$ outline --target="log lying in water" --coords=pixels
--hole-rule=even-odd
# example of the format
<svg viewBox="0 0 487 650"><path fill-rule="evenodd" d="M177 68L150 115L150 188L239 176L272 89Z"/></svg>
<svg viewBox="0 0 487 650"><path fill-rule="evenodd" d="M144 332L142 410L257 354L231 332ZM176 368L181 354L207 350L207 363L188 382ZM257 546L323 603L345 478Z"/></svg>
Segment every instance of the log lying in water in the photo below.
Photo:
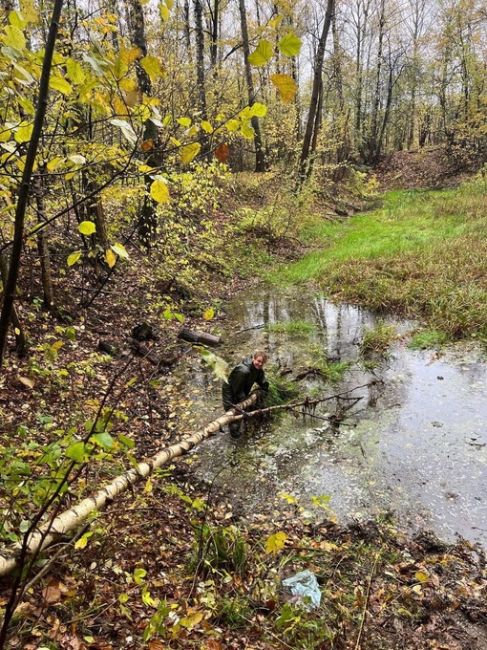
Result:
<svg viewBox="0 0 487 650"><path fill-rule="evenodd" d="M220 431L222 427L234 420L241 420L243 415L237 415L238 411L244 410L254 404L257 397L255 393L246 400L224 414L201 430L175 444L165 448L151 458L141 462L134 468L117 477L92 496L85 499L73 507L57 516L51 521L41 526L29 536L27 547L29 556L33 556L49 546L61 536L65 535L77 527L95 510L101 509L129 486L150 475L155 470L173 459L186 453L206 438ZM10 573L17 565L22 545L19 544L13 547L10 554L0 555L0 576Z"/></svg>
<svg viewBox="0 0 487 650"><path fill-rule="evenodd" d="M192 343L197 343L211 346L213 347L218 346L221 342L221 337L210 334L209 333L194 331L183 328L178 334L178 338Z"/></svg>

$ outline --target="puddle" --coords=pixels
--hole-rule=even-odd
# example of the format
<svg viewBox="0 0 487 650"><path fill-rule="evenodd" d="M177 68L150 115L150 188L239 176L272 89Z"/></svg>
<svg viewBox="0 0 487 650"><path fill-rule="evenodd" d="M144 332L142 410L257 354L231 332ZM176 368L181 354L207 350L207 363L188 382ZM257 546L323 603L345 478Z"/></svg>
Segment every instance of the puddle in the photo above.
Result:
<svg viewBox="0 0 487 650"><path fill-rule="evenodd" d="M275 287L242 294L228 306L228 330L234 323L233 332L219 352L232 365L258 347L270 351L270 364L295 368L308 365L320 351L333 360L352 363L339 384L331 385L315 379L307 382L306 390L332 395L379 379L379 383L351 393L362 398L336 434L321 419L330 403L318 406L315 419L286 415L235 442L224 432L200 445L192 457L192 470L196 477L210 481L233 503L235 512L247 517L285 507L279 493L293 494L302 506L318 517L321 511L312 505L312 496L331 496L329 506L341 522L388 512L394 513L399 526L413 532L426 527L448 542L460 535L487 548L487 513L485 497L487 490L487 363L475 346L455 346L438 356L432 351L412 351L401 341L394 345L387 360L372 371L361 367L359 345L365 329L373 327L378 319L374 314L351 305L333 305L306 288L299 291L279 292ZM221 413L220 384L194 359L184 372L197 390L193 407L201 423L210 421ZM315 325L312 332L290 334L269 332L259 326L265 323L286 322L302 319ZM396 327L399 334L407 334L414 324L392 318L385 319Z"/></svg>

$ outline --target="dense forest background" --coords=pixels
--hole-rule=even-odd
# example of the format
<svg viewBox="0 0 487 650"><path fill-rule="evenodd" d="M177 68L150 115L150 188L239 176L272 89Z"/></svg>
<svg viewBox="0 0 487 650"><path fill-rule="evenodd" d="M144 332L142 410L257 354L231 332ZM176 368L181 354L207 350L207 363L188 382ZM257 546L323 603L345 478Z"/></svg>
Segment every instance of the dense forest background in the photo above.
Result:
<svg viewBox="0 0 487 650"><path fill-rule="evenodd" d="M343 219L365 208L377 208L380 190L409 175L410 186L437 188L483 169L465 191L424 196L408 213L410 197L399 196L386 209L402 223L378 223L390 236L390 258L365 267L335 264L325 275L339 297L428 319L446 338L487 337L485 306L485 165L487 150L487 13L481 0L335 0L304 2L245 0L122 1L2 0L0 38L0 255L2 297L0 321L1 490L0 495L0 568L14 556L21 567L0 597L4 623L0 633L0 648L12 632L22 646L38 612L16 622L13 614L24 597L36 601L30 578L39 567L39 547L31 554L28 541L38 527L107 480L197 425L187 417L188 390L167 378L176 363L191 352L175 339L182 323L222 333L226 298L276 261L294 260L314 245L330 246ZM160 634L168 612L154 600L132 550L130 574L139 605L157 613L136 615L146 642ZM438 246L420 257L390 259L400 251L397 243L405 231L412 246L430 237ZM124 523L79 532L77 550ZM177 629L183 636L201 623L192 619L191 592L186 601L188 626ZM116 598L115 614L129 626L125 602ZM93 581L91 593L105 602L112 597ZM221 381L218 356L205 356ZM151 499L153 487L148 479L142 499ZM241 538L233 531L228 539L233 550ZM72 567L68 570L79 588L83 581ZM168 495L175 500L188 497L182 490ZM57 586L51 605L64 599ZM274 538L271 555L283 549ZM193 534L186 521L180 536ZM44 622L40 636L51 633ZM58 555L48 561L59 567ZM189 501L201 504L200 494Z"/></svg>

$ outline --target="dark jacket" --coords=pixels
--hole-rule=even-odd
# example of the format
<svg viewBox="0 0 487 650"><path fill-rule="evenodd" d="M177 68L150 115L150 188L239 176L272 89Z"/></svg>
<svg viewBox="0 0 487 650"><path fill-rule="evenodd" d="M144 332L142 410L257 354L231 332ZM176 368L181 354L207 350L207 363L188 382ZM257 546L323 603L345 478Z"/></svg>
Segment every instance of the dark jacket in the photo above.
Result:
<svg viewBox="0 0 487 650"><path fill-rule="evenodd" d="M252 357L244 360L233 369L229 375L228 382L224 382L222 388L222 397L225 410L229 410L232 406L246 399L249 394L254 383L257 383L263 390L268 391L268 386L263 369L257 369L252 362Z"/></svg>

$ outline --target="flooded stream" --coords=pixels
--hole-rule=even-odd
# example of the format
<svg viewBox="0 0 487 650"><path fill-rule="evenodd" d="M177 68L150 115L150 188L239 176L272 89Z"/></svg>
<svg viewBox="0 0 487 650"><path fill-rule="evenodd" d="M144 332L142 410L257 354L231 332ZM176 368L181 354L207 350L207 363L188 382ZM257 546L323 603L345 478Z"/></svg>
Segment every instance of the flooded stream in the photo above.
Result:
<svg viewBox="0 0 487 650"><path fill-rule="evenodd" d="M316 379L301 381L304 394L334 394L363 386L349 394L362 397L335 432L323 418L335 402L322 403L313 417L297 417L287 413L234 441L224 432L200 445L193 455L191 468L196 477L210 482L233 503L234 510L244 517L288 507L281 493L295 496L307 517L320 517L325 513L312 497L321 497L340 522L393 513L399 526L414 532L426 527L448 542L460 535L487 548L487 363L475 346L454 346L437 354L434 350L416 351L407 348L407 336L414 324L386 317L400 335L386 358L373 368L362 362L359 346L365 330L373 327L379 317L365 310L349 305L333 305L308 288L284 292L266 287L239 296L229 304L226 344L217 352L233 365L256 348L265 348L271 356L268 365L294 369L309 366L321 354L333 361L349 362L350 366L338 383L332 384ZM193 358L184 372L197 390L193 406L200 422L209 421L221 413L220 383ZM259 327L266 323L299 321L313 324L309 331L278 333Z"/></svg>

